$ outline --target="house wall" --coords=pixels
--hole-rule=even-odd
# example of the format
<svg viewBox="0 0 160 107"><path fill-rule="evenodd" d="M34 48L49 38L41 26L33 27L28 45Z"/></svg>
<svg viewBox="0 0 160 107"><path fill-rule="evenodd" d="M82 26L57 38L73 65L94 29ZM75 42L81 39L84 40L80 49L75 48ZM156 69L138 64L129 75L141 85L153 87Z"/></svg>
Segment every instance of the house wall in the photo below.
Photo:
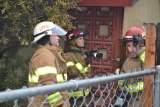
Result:
<svg viewBox="0 0 160 107"><path fill-rule="evenodd" d="M19 49L18 53L20 53L18 54L22 56L26 59L27 58L31 58L31 57L33 54L35 50L35 48L34 48L30 46L31 47Z"/></svg>
<svg viewBox="0 0 160 107"><path fill-rule="evenodd" d="M137 0L137 2L131 7L125 7L124 9L124 13L123 28L123 36L127 30L128 29L133 26L138 26L143 24L143 22L148 23L153 23L157 24L157 22L160 22L160 0Z"/></svg>

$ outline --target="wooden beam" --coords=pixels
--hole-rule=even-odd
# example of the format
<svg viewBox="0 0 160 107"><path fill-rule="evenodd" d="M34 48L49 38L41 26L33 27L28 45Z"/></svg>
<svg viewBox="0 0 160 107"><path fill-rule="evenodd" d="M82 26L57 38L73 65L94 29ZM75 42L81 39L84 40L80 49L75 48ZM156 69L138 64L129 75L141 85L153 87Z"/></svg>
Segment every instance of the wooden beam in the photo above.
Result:
<svg viewBox="0 0 160 107"><path fill-rule="evenodd" d="M128 6L132 6L132 0L83 0L77 4L79 5L77 6L114 6L121 7Z"/></svg>
<svg viewBox="0 0 160 107"><path fill-rule="evenodd" d="M156 29L155 24L151 23L149 23L148 25L147 23L146 34L146 47L145 60L144 67L147 68L155 68L155 48L156 44L155 46L156 42ZM143 107L152 107L153 105L153 93L154 95L153 85L152 81L153 81L152 75L148 76L145 76L144 79L144 88L142 96L143 102Z"/></svg>

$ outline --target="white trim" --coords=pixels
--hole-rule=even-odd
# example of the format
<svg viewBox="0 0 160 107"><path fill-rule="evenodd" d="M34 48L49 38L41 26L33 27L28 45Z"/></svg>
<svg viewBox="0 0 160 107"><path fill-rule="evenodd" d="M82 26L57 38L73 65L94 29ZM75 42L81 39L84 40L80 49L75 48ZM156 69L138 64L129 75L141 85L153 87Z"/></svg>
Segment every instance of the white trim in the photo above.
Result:
<svg viewBox="0 0 160 107"><path fill-rule="evenodd" d="M123 38L128 38L129 39L134 37L132 36L126 36Z"/></svg>
<svg viewBox="0 0 160 107"><path fill-rule="evenodd" d="M43 37L47 35L45 34L41 34L41 35L34 37L33 43L37 42L39 40Z"/></svg>

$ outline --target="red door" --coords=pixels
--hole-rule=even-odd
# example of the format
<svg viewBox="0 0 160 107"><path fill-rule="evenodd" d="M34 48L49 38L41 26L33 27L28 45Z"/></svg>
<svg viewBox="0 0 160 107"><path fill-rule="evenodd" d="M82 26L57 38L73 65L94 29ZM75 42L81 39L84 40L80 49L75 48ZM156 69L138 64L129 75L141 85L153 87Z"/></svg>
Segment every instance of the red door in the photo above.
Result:
<svg viewBox="0 0 160 107"><path fill-rule="evenodd" d="M116 40L122 38L121 33L123 21L123 8L119 7L80 7L80 11L71 11L71 13L75 18L76 19L72 21L74 26L78 27L76 28L84 29L87 31L86 44L86 49L89 50L94 49L98 49L99 52L103 53L103 58L104 59L100 60L96 58L92 58L91 65L91 70L92 76L103 75L108 75L108 73L110 73L114 72L117 67L115 62L119 61L116 55L116 47L115 49L116 44Z"/></svg>

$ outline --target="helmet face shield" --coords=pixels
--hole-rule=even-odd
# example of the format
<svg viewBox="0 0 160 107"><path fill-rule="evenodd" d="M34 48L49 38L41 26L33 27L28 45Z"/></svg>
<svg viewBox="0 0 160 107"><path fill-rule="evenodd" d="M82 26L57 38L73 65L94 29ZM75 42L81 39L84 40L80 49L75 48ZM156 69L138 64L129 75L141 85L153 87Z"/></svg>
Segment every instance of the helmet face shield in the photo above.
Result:
<svg viewBox="0 0 160 107"><path fill-rule="evenodd" d="M62 28L55 24L55 27L50 30L46 31L48 32L51 31L53 35L54 34L59 35L59 36L63 36L67 34L67 32Z"/></svg>

